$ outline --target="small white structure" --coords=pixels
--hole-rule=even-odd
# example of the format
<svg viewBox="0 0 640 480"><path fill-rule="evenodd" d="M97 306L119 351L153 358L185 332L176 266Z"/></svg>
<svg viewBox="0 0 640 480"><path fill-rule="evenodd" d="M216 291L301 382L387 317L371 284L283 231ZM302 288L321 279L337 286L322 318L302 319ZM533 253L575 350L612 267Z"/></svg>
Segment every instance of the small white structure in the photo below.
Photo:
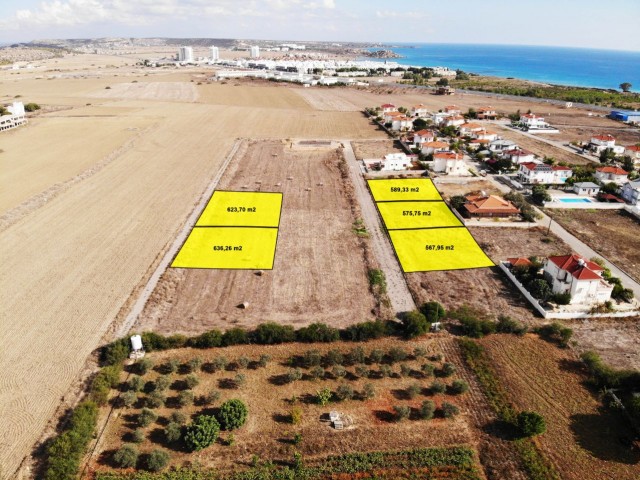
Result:
<svg viewBox="0 0 640 480"><path fill-rule="evenodd" d="M192 47L187 46L183 46L179 48L178 56L178 60L179 62L190 63L194 62L193 50Z"/></svg>
<svg viewBox="0 0 640 480"><path fill-rule="evenodd" d="M259 46L251 46L250 49L250 58L254 58L255 59L260 58L260 50Z"/></svg>
<svg viewBox="0 0 640 480"><path fill-rule="evenodd" d="M219 60L219 48L215 46L211 46L210 48L211 56L211 61L213 62Z"/></svg>
<svg viewBox="0 0 640 480"><path fill-rule="evenodd" d="M592 182L578 182L573 185L573 191L579 195L596 196L600 189L600 186Z"/></svg>
<svg viewBox="0 0 640 480"><path fill-rule="evenodd" d="M590 305L604 302L610 300L613 289L613 285L605 281L602 277L604 269L597 264L587 260L576 254L549 257L544 264L544 275L551 284L553 293L571 293L570 304Z"/></svg>
<svg viewBox="0 0 640 480"><path fill-rule="evenodd" d="M10 113L0 116L0 131L2 131L14 128L24 124L27 122L25 115L25 111L24 106L22 102L14 102L9 106L5 109Z"/></svg>
<svg viewBox="0 0 640 480"><path fill-rule="evenodd" d="M469 169L464 161L464 158L462 154L451 152L436 152L433 156L434 161L433 163L432 170L437 173L442 173L450 175L461 176L470 175Z"/></svg>
<svg viewBox="0 0 640 480"><path fill-rule="evenodd" d="M412 161L418 157L414 155L407 155L401 152L387 154L383 159L364 159L363 162L366 168L370 170L389 171L399 171L406 170L412 166Z"/></svg>
<svg viewBox="0 0 640 480"><path fill-rule="evenodd" d="M397 111L397 107L395 105L391 104L383 104L381 107L382 113L387 113Z"/></svg>
<svg viewBox="0 0 640 480"><path fill-rule="evenodd" d="M621 194L624 200L632 205L636 206L640 205L640 179L625 183L622 188Z"/></svg>
<svg viewBox="0 0 640 480"><path fill-rule="evenodd" d="M128 358L134 359L138 359L144 357L145 353L141 337L140 335L134 335L130 337L132 350Z"/></svg>

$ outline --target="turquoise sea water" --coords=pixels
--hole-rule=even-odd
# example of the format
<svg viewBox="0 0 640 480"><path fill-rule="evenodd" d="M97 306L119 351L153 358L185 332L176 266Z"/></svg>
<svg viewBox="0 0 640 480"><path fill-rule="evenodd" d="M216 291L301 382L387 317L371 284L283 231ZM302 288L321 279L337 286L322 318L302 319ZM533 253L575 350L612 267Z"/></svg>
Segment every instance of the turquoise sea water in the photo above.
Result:
<svg viewBox="0 0 640 480"><path fill-rule="evenodd" d="M555 47L445 44L414 44L385 46L404 57L392 60L401 64L419 66L446 66L453 69L461 69L467 72L502 77L511 77L562 85L618 89L621 82L630 82L633 86L632 91L640 91L640 52L588 49Z"/></svg>

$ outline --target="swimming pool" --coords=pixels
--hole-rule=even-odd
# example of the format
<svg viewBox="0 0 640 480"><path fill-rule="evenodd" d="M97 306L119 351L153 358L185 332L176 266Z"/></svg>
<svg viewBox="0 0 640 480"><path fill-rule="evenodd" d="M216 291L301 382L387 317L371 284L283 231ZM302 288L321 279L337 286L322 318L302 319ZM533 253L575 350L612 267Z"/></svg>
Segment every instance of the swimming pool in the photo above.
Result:
<svg viewBox="0 0 640 480"><path fill-rule="evenodd" d="M587 198L582 198L562 197L558 197L560 198L556 198L556 200L565 203L592 203L592 200L591 200Z"/></svg>

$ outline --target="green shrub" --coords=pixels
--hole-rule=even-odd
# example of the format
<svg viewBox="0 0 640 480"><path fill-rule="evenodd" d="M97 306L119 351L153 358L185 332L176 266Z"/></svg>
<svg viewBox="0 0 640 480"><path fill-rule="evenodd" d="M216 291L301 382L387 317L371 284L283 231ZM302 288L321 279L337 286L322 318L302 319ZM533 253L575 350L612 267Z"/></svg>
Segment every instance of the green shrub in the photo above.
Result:
<svg viewBox="0 0 640 480"><path fill-rule="evenodd" d="M236 399L232 399L223 403L221 406L217 417L220 425L223 430L233 430L242 426L245 422L248 415L248 409L246 405L242 400Z"/></svg>
<svg viewBox="0 0 640 480"><path fill-rule="evenodd" d="M142 378L136 375L135 375L130 378L130 379L128 383L128 387L130 391L136 392L140 392L144 387L145 382Z"/></svg>
<svg viewBox="0 0 640 480"><path fill-rule="evenodd" d="M344 363L344 357L342 353L336 349L332 349L327 352L324 360L326 364L330 366L341 365Z"/></svg>
<svg viewBox="0 0 640 480"><path fill-rule="evenodd" d="M439 303L435 301L424 303L420 308L420 312L424 315L429 323L434 323L439 321L445 317L445 311L443 306Z"/></svg>
<svg viewBox="0 0 640 480"><path fill-rule="evenodd" d="M103 406L107 404L109 396L110 390L118 385L122 368L121 364L104 367L97 373L92 382L89 392L89 398L97 404Z"/></svg>
<svg viewBox="0 0 640 480"><path fill-rule="evenodd" d="M383 271L379 269L370 269L368 272L368 276L370 285L375 294L376 293L382 294L386 293L386 289L387 287L385 275Z"/></svg>
<svg viewBox="0 0 640 480"><path fill-rule="evenodd" d="M240 373L236 375L235 375L232 381L235 388L241 388L246 382L246 377L244 374Z"/></svg>
<svg viewBox="0 0 640 480"><path fill-rule="evenodd" d="M410 375L411 373L411 367L408 365L404 363L400 365L400 373L401 377L406 377Z"/></svg>
<svg viewBox="0 0 640 480"><path fill-rule="evenodd" d="M150 409L145 407L138 416L138 424L142 427L146 427L157 420L158 416L154 411Z"/></svg>
<svg viewBox="0 0 640 480"><path fill-rule="evenodd" d="M430 323L424 315L418 311L411 311L402 316L403 331L405 338L414 338L427 333L430 327Z"/></svg>
<svg viewBox="0 0 640 480"><path fill-rule="evenodd" d="M218 437L220 430L220 425L218 421L214 416L200 415L187 427L184 436L184 440L185 444L190 451L199 451L209 446L215 442Z"/></svg>
<svg viewBox="0 0 640 480"><path fill-rule="evenodd" d="M419 395L422 389L419 383L412 383L406 390L407 395L410 399L414 399L417 395Z"/></svg>
<svg viewBox="0 0 640 480"><path fill-rule="evenodd" d="M197 386L200 382L197 376L193 374L192 374L185 376L185 383L188 389L192 389Z"/></svg>
<svg viewBox="0 0 640 480"><path fill-rule="evenodd" d="M167 350L170 349L181 348L187 345L187 338L183 335L172 335L167 337L153 332L145 332L141 334L143 344L147 352Z"/></svg>
<svg viewBox="0 0 640 480"><path fill-rule="evenodd" d="M159 391L160 392L165 391L171 384L172 383L170 377L167 375L160 375L156 380L154 384L154 387L155 391Z"/></svg>
<svg viewBox="0 0 640 480"><path fill-rule="evenodd" d="M302 357L302 363L304 367L308 368L321 365L322 361L322 357L321 353L317 350L309 350L304 353Z"/></svg>
<svg viewBox="0 0 640 480"><path fill-rule="evenodd" d="M185 391L181 391L178 395L178 404L182 407L186 407L194 404L194 395L193 391L189 390L183 390Z"/></svg>
<svg viewBox="0 0 640 480"><path fill-rule="evenodd" d="M145 439L146 437L145 432L143 428L136 428L133 433L132 436L132 441L137 444L138 444L142 443Z"/></svg>
<svg viewBox="0 0 640 480"><path fill-rule="evenodd" d="M159 408L164 406L166 401L166 397L163 392L157 391L153 391L146 396L145 403L149 408Z"/></svg>
<svg viewBox="0 0 640 480"><path fill-rule="evenodd" d="M434 415L435 411L435 403L431 400L426 400L422 402L419 413L420 418L426 420L432 419Z"/></svg>
<svg viewBox="0 0 640 480"><path fill-rule="evenodd" d="M146 357L141 359L136 362L134 367L137 373L142 376L144 375L153 368L154 363L153 362L150 358Z"/></svg>
<svg viewBox="0 0 640 480"><path fill-rule="evenodd" d="M199 357L194 357L187 362L187 370L192 373L196 373L197 372L201 369L203 362L201 358Z"/></svg>
<svg viewBox="0 0 640 480"><path fill-rule="evenodd" d="M318 380L324 377L325 372L323 368L319 366L315 366L309 372L313 380Z"/></svg>
<svg viewBox="0 0 640 480"><path fill-rule="evenodd" d="M391 363L400 362L406 360L408 356L407 352L402 348L398 347L391 347L387 353L388 358L389 356L389 360Z"/></svg>
<svg viewBox="0 0 640 480"><path fill-rule="evenodd" d="M146 456L146 460L145 464L147 469L152 472L156 472L161 470L165 468L169 462L170 457L168 453L164 450L159 449L155 449Z"/></svg>
<svg viewBox="0 0 640 480"><path fill-rule="evenodd" d="M332 394L331 390L327 388L323 388L323 389L317 391L316 394L316 400L318 404L322 406L326 406L329 402L331 398Z"/></svg>
<svg viewBox="0 0 640 480"><path fill-rule="evenodd" d="M354 396L354 391L352 387L350 385L346 384L342 384L337 387L335 395L338 400L340 401L349 400L353 398Z"/></svg>
<svg viewBox="0 0 640 480"><path fill-rule="evenodd" d="M282 325L272 322L268 322L260 325L252 332L252 338L255 343L267 345L284 343L294 341L295 339L295 332L293 328L294 327Z"/></svg>
<svg viewBox="0 0 640 480"><path fill-rule="evenodd" d="M216 403L220 398L221 395L219 391L215 389L211 389L207 394L203 395L202 399L202 403L206 405L212 405Z"/></svg>
<svg viewBox="0 0 640 480"><path fill-rule="evenodd" d="M174 358L167 361L163 366L163 370L168 374L177 372L180 365L180 361Z"/></svg>
<svg viewBox="0 0 640 480"><path fill-rule="evenodd" d="M363 399L371 399L375 397L375 390L374 385L370 383L367 383L363 385L363 390L361 395Z"/></svg>
<svg viewBox="0 0 640 480"><path fill-rule="evenodd" d="M197 336L192 338L187 342L189 346L202 349L218 347L222 345L222 334L218 329L213 329Z"/></svg>
<svg viewBox="0 0 640 480"><path fill-rule="evenodd" d="M435 366L429 363L426 363L421 365L421 370L422 374L426 377L433 376L435 371Z"/></svg>
<svg viewBox="0 0 640 480"><path fill-rule="evenodd" d="M369 361L372 363L377 364L381 363L384 357L384 353L382 350L378 349L373 349L369 354Z"/></svg>
<svg viewBox="0 0 640 480"><path fill-rule="evenodd" d="M139 454L138 450L136 446L132 444L123 444L114 454L113 458L115 463L122 468L131 468L136 466L138 459Z"/></svg>
<svg viewBox="0 0 640 480"><path fill-rule="evenodd" d="M466 393L469 389L469 385L465 380L461 379L457 379L452 382L450 389L452 393L457 395Z"/></svg>
<svg viewBox="0 0 640 480"><path fill-rule="evenodd" d="M493 321L489 320L482 320L470 318L464 318L460 320L460 324L464 333L469 336L473 338L481 338L487 335L494 333L496 330L496 325Z"/></svg>
<svg viewBox="0 0 640 480"><path fill-rule="evenodd" d="M381 320L376 320L355 324L350 326L345 330L343 331L344 339L352 341L364 341L381 338L390 334L390 330L387 324Z"/></svg>
<svg viewBox="0 0 640 480"><path fill-rule="evenodd" d="M546 424L544 418L536 412L524 411L519 413L516 419L516 424L524 437L529 437L542 434L546 431Z"/></svg>
<svg viewBox="0 0 640 480"><path fill-rule="evenodd" d="M247 331L239 327L235 327L226 331L222 336L221 341L223 346L229 346L243 344L248 344L250 340L249 335Z"/></svg>
<svg viewBox="0 0 640 480"><path fill-rule="evenodd" d="M128 358L130 351L130 344L128 338L124 338L115 341L103 348L101 352L101 359L104 364L111 365L121 364L124 360Z"/></svg>
<svg viewBox="0 0 640 480"><path fill-rule="evenodd" d="M459 414L459 408L454 404L447 402L443 402L441 407L442 413L445 418L451 418Z"/></svg>
<svg viewBox="0 0 640 480"><path fill-rule="evenodd" d="M228 363L228 361L226 357L222 356L217 356L212 360L208 366L209 371L218 371L223 370L227 367Z"/></svg>
<svg viewBox="0 0 640 480"><path fill-rule="evenodd" d="M358 364L364 364L366 360L366 354L364 350L361 346L356 346L358 347L353 348L348 352L347 357L349 363L353 365Z"/></svg>
<svg viewBox="0 0 640 480"><path fill-rule="evenodd" d="M164 430L165 440L170 443L174 443L180 440L182 436L182 426L179 424L174 422L170 422Z"/></svg>
<svg viewBox="0 0 640 480"><path fill-rule="evenodd" d="M296 369L291 369L285 374L285 378L287 382L288 383L292 383L296 381L301 380L303 376L302 371L298 368L294 368Z"/></svg>
<svg viewBox="0 0 640 480"><path fill-rule="evenodd" d="M455 365L451 363L445 362L447 363L444 363L441 370L440 371L440 375L444 377L448 377L454 374L457 370Z"/></svg>
<svg viewBox="0 0 640 480"><path fill-rule="evenodd" d="M437 380L432 383L430 387L430 391L434 394L439 394L444 392L446 388L445 384Z"/></svg>
<svg viewBox="0 0 640 480"><path fill-rule="evenodd" d="M136 403L137 399L137 395L134 391L128 390L130 391L123 392L120 396L120 402L123 407L130 408Z"/></svg>
<svg viewBox="0 0 640 480"><path fill-rule="evenodd" d="M379 366L379 372L382 378L384 378L391 377L393 373L392 368L388 365L384 364Z"/></svg>
<svg viewBox="0 0 640 480"><path fill-rule="evenodd" d="M573 330L557 322L551 324L538 327L535 331L544 339L558 343L561 346L566 347L569 341L573 334Z"/></svg>
<svg viewBox="0 0 640 480"><path fill-rule="evenodd" d="M239 368L246 369L248 366L250 362L249 358L248 358L244 356L240 356L236 361L236 363Z"/></svg>
<svg viewBox="0 0 640 480"><path fill-rule="evenodd" d="M369 369L364 365L356 365L355 369L354 371L356 376L363 378L367 378L369 375Z"/></svg>
<svg viewBox="0 0 640 480"><path fill-rule="evenodd" d="M409 418L411 411L410 407L403 405L397 405L392 407L395 413L395 419L399 422Z"/></svg>
<svg viewBox="0 0 640 480"><path fill-rule="evenodd" d="M314 323L308 326L298 329L295 334L297 341L311 343L320 342L324 342L326 343L338 341L340 338L340 333L338 329L329 326L323 323Z"/></svg>
<svg viewBox="0 0 640 480"><path fill-rule="evenodd" d="M271 360L271 356L266 354L261 354L257 362L258 365L263 368L266 367Z"/></svg>
<svg viewBox="0 0 640 480"><path fill-rule="evenodd" d="M557 293L552 295L551 300L552 301L559 305L566 305L570 304L572 298L570 292L567 292L563 293Z"/></svg>
<svg viewBox="0 0 640 480"><path fill-rule="evenodd" d="M525 334L528 330L526 326L512 319L508 316L504 315L500 315L496 326L496 330L501 333L510 333L515 334L520 336Z"/></svg>
<svg viewBox="0 0 640 480"><path fill-rule="evenodd" d="M170 417L169 417L171 422L178 423L176 424L182 425L186 423L187 417L184 413L179 411L176 411L171 413Z"/></svg>
<svg viewBox="0 0 640 480"><path fill-rule="evenodd" d="M423 358L427 356L427 351L425 348L421 347L415 347L413 353L414 358L417 359Z"/></svg>
<svg viewBox="0 0 640 480"><path fill-rule="evenodd" d="M297 425L301 423L303 414L302 409L298 406L293 406L291 410L290 416L290 420L293 425Z"/></svg>

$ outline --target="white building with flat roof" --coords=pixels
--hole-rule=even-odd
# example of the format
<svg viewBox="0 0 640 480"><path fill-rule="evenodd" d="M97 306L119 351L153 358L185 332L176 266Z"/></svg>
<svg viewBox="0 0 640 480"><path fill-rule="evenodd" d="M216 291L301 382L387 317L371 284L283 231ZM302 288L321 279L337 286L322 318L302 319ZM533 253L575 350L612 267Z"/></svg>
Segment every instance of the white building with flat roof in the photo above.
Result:
<svg viewBox="0 0 640 480"><path fill-rule="evenodd" d="M210 46L211 61L215 61L219 60L219 51L218 47L214 46Z"/></svg>
<svg viewBox="0 0 640 480"><path fill-rule="evenodd" d="M10 106L6 107L8 114L0 116L0 131L2 131L17 127L26 123L25 111L24 106L22 102L13 102Z"/></svg>
<svg viewBox="0 0 640 480"><path fill-rule="evenodd" d="M178 61L181 62L186 62L186 63L195 61L194 60L193 51L192 47L184 46L180 48L178 54Z"/></svg>
<svg viewBox="0 0 640 480"><path fill-rule="evenodd" d="M250 49L250 57L253 58L260 58L260 50L259 46L251 46Z"/></svg>

